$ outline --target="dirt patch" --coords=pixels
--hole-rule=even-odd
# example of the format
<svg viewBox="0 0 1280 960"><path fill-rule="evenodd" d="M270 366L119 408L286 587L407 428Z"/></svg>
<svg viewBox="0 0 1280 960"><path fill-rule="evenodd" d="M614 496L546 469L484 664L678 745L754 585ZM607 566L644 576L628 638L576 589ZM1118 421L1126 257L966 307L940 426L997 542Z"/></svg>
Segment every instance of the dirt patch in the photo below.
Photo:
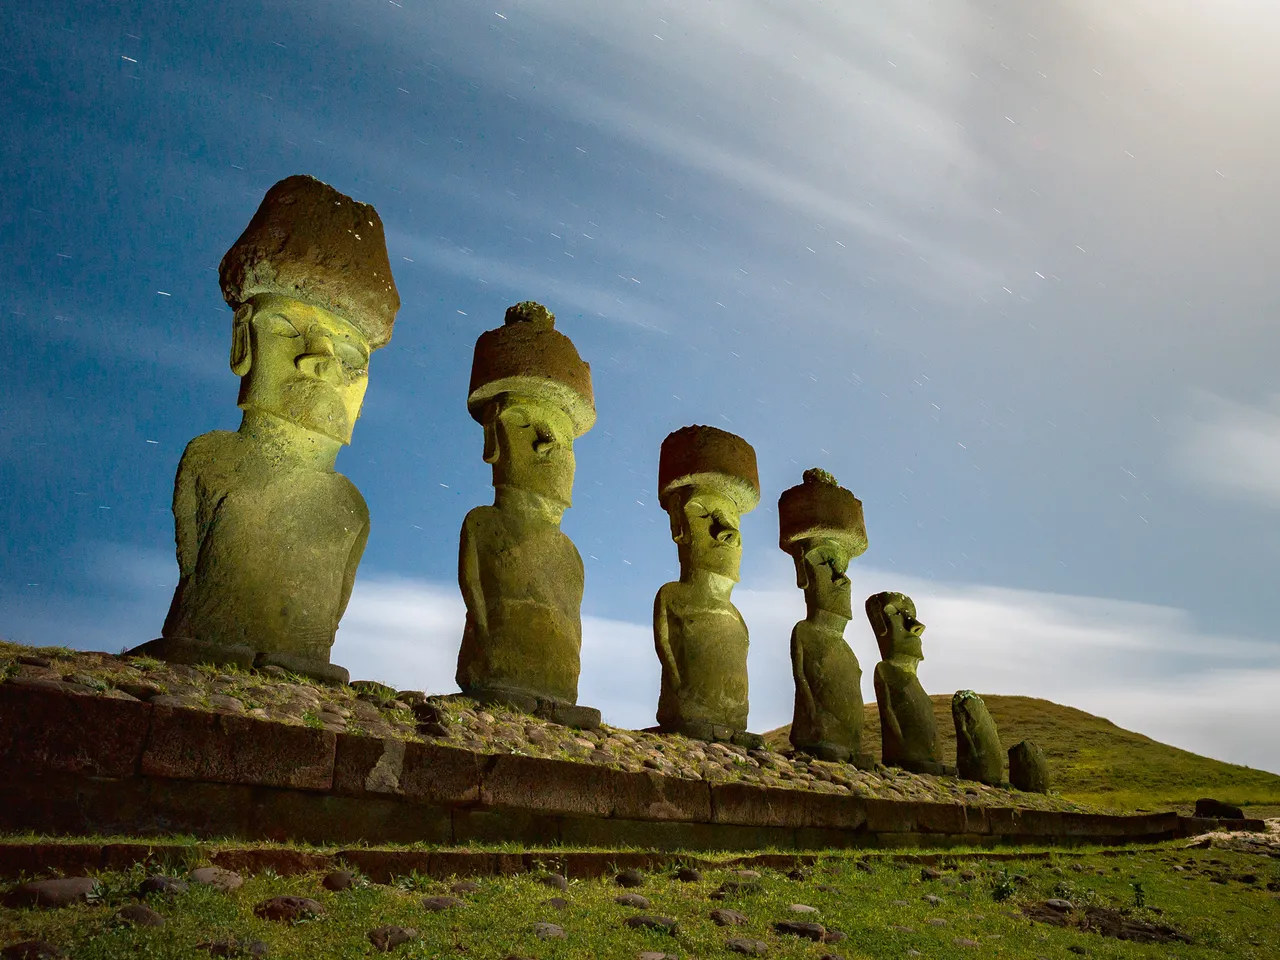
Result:
<svg viewBox="0 0 1280 960"><path fill-rule="evenodd" d="M1122 911L1105 907L1089 906L1081 910L1075 908L1067 909L1045 902L1023 906L1023 914L1033 921L1066 928L1073 928L1118 939L1142 943L1191 943L1192 939L1174 928L1137 919Z"/></svg>

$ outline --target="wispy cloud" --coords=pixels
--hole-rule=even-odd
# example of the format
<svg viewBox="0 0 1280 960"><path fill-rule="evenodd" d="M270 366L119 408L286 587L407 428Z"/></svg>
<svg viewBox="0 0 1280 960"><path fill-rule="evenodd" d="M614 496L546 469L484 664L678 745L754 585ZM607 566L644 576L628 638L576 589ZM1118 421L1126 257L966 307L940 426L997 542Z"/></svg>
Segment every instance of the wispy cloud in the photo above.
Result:
<svg viewBox="0 0 1280 960"><path fill-rule="evenodd" d="M1197 416L1184 429L1174 449L1175 467L1205 489L1231 498L1280 509L1280 394L1273 394L1258 405L1242 403L1201 391L1196 396Z"/></svg>

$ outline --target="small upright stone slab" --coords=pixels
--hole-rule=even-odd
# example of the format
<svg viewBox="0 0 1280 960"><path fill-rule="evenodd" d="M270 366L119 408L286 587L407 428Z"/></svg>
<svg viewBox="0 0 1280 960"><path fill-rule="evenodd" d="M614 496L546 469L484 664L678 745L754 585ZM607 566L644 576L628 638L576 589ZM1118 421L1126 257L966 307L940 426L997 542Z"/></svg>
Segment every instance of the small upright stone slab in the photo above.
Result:
<svg viewBox="0 0 1280 960"><path fill-rule="evenodd" d="M1024 792L1049 793L1051 781L1048 763L1042 750L1032 741L1024 740L1010 748L1008 752L1008 769L1010 782L1013 787Z"/></svg>

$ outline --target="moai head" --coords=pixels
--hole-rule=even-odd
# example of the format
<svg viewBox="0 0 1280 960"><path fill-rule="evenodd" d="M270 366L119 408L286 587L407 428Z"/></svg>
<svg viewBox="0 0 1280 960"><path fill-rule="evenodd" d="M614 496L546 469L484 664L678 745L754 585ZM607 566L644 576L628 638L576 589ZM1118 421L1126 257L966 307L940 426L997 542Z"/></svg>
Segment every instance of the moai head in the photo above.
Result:
<svg viewBox="0 0 1280 960"><path fill-rule="evenodd" d="M925 625L916 620L916 610L913 601L905 594L894 592L881 592L866 599L865 607L868 619L876 635L882 659L914 664L923 659L921 640Z"/></svg>
<svg viewBox="0 0 1280 960"><path fill-rule="evenodd" d="M491 464L494 488L513 487L533 494L561 512L571 505L575 465L573 442L595 424L595 410L589 364L581 359L569 338L554 329L554 315L539 303L522 302L507 309L503 327L482 333L476 343L468 402L468 411L484 428L484 461Z"/></svg>
<svg viewBox="0 0 1280 960"><path fill-rule="evenodd" d="M848 620L852 618L851 585L846 573L849 562L868 548L861 502L848 490L840 486L832 475L817 467L804 471L802 484L784 491L779 500L780 548L792 556L795 563L798 587L805 591L806 603L810 617L820 610Z"/></svg>
<svg viewBox="0 0 1280 960"><path fill-rule="evenodd" d="M344 444L349 444L367 386L369 354L389 341L400 302L390 270L382 224L373 206L355 201L313 177L299 175L280 181L270 189L244 232L223 258L219 270L223 296L234 311L230 368L241 378L238 404L243 410L266 414Z"/></svg>
<svg viewBox="0 0 1280 960"><path fill-rule="evenodd" d="M659 504L669 513L672 539L678 546L682 580L694 571L708 572L738 582L741 556L740 517L758 505L760 490L754 449L741 438L715 427L694 425L682 428L668 435L661 445L658 484Z"/></svg>

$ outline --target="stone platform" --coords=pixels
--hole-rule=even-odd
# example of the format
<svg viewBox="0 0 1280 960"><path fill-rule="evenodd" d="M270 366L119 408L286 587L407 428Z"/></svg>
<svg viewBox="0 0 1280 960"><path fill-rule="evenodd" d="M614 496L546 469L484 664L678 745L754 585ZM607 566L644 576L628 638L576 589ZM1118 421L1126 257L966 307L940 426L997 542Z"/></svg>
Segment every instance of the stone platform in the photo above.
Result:
<svg viewBox="0 0 1280 960"><path fill-rule="evenodd" d="M1158 841L1192 833L1190 821L1173 813L1121 816L1010 807L891 800L726 782L712 782L514 754L489 754L413 740L364 736L229 714L6 683L0 685L0 832L151 837L182 835L327 844L463 844L513 842L531 846L638 847L650 850L823 850L832 848L986 846L1006 844L1117 844Z"/></svg>

